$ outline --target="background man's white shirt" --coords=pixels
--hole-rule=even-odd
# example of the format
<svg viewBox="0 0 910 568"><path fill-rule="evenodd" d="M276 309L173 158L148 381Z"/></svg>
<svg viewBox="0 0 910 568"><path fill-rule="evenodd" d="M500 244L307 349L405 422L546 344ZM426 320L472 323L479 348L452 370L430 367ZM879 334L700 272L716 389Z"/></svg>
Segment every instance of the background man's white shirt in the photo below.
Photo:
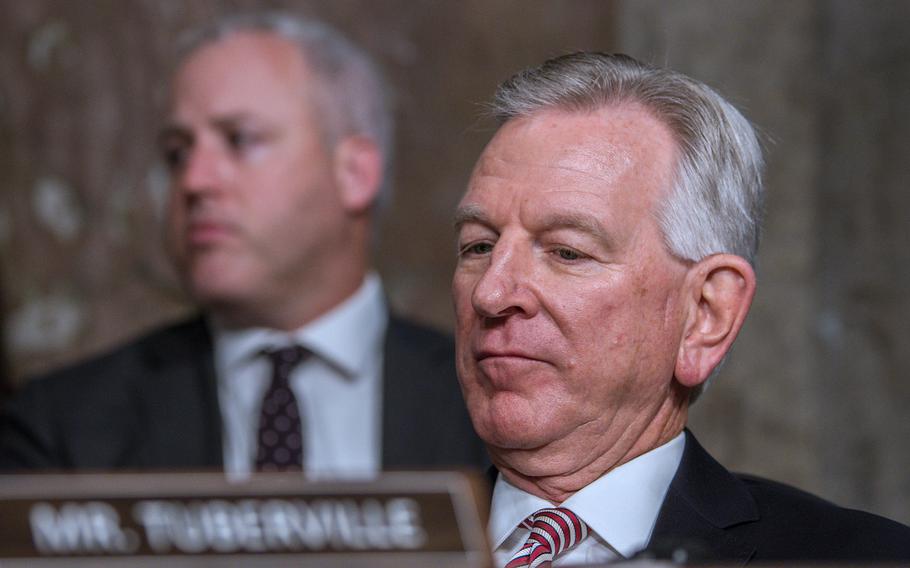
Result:
<svg viewBox="0 0 910 568"><path fill-rule="evenodd" d="M271 379L271 366L263 351L297 343L313 353L293 371L289 382L300 407L304 446L304 472L311 477L363 477L373 475L381 469L381 437L383 346L388 320L388 311L379 277L371 272L354 295L328 313L291 333L261 328L231 330L220 328L213 323L215 362L223 427L223 451L225 472L231 476L243 476L251 473L257 448L257 436L261 401Z"/></svg>

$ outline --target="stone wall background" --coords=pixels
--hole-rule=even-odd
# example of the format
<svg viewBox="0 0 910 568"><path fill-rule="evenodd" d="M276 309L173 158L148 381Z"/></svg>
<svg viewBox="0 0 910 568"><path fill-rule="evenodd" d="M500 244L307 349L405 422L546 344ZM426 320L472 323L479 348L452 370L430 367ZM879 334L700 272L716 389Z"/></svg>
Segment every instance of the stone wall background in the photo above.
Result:
<svg viewBox="0 0 910 568"><path fill-rule="evenodd" d="M910 365L910 268L910 192L910 107L905 103L910 91L910 3L898 1L735 2L700 0L673 3L649 0L620 2L617 12L619 48L699 77L728 95L763 131L766 137L768 202L756 300L744 332L718 381L694 408L691 424L701 440L731 467L786 480L841 503L869 509L910 524L910 382L904 372Z"/></svg>
<svg viewBox="0 0 910 568"><path fill-rule="evenodd" d="M612 3L595 0L577 1L570 12L557 3L531 0L443 2L399 0L366 1L258 1L196 0L188 2L149 0L71 2L67 0L0 1L0 188L0 271L6 298L7 347L14 377L19 378L103 349L188 309L159 246L159 214L168 184L154 145L173 55L171 48L179 32L220 12L266 6L292 8L327 20L373 51L397 89L399 125L395 193L376 258L395 306L419 319L448 328L451 320L448 292L454 249L450 218L474 161L489 136L491 127L480 123L481 105L501 79L518 69L569 49L613 47Z"/></svg>
<svg viewBox="0 0 910 568"><path fill-rule="evenodd" d="M478 119L480 106L499 81L518 69L571 49L619 50L682 70L717 87L761 127L767 138L769 199L756 302L744 333L722 375L693 410L693 429L727 466L788 481L848 505L869 509L910 524L910 383L901 372L909 366L908 245L910 118L906 100L910 87L910 4L899 0L858 3L841 0L790 2L595 0L334 1L198 0L188 3L153 0L33 1L0 0L0 279L4 304L2 336L11 382L111 346L189 309L159 248L159 216L167 181L156 159L154 143L175 36L185 28L221 12L257 6L289 7L327 19L374 52L397 88L399 128L395 195L375 258L395 307L412 316L448 329L452 321L448 290L454 256L449 219L477 155L490 135L490 125Z"/></svg>

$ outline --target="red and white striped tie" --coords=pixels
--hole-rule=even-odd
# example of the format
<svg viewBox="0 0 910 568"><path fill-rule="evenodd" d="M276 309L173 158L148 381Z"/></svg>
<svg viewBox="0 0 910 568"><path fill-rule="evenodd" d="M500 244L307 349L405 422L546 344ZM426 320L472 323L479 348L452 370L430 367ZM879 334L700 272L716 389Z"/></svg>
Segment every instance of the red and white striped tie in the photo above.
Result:
<svg viewBox="0 0 910 568"><path fill-rule="evenodd" d="M563 508L546 508L538 511L526 519L525 524L531 528L530 535L525 543L506 565L505 568L548 568L556 557L582 541L588 534L588 527L581 519L570 510Z"/></svg>

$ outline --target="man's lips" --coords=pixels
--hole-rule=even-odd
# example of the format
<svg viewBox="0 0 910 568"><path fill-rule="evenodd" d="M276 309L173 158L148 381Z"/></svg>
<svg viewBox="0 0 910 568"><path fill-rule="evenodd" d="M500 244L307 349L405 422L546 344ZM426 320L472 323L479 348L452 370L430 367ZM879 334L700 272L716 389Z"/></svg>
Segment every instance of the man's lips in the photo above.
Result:
<svg viewBox="0 0 910 568"><path fill-rule="evenodd" d="M525 384L532 373L538 373L550 368L551 363L543 359L538 355L534 355L525 350L504 349L506 350L479 350L474 353L476 367L479 372L477 379L497 390L513 390L523 388L519 385Z"/></svg>
<svg viewBox="0 0 910 568"><path fill-rule="evenodd" d="M490 369L494 367L505 368L528 368L529 366L548 365L554 364L543 351L524 348L480 348L473 351L475 362L483 368Z"/></svg>
<svg viewBox="0 0 910 568"><path fill-rule="evenodd" d="M519 350L479 350L474 353L475 360L480 361L488 359L515 359L540 360L539 357L533 355L525 351Z"/></svg>
<svg viewBox="0 0 910 568"><path fill-rule="evenodd" d="M186 232L187 243L191 246L206 246L216 244L230 237L234 232L233 227L226 223L215 221L193 221L188 226Z"/></svg>

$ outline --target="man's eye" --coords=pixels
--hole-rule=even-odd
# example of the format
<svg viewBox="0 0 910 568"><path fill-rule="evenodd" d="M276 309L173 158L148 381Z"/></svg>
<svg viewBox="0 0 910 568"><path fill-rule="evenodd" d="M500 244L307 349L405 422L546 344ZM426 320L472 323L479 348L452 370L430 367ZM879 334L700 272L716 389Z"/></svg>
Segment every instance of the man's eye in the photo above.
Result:
<svg viewBox="0 0 910 568"><path fill-rule="evenodd" d="M462 248L460 254L462 256L466 256L485 255L490 253L493 249L492 243L486 242L476 242L468 245Z"/></svg>
<svg viewBox="0 0 910 568"><path fill-rule="evenodd" d="M161 150L163 160L168 169L172 171L177 171L186 163L189 150L187 146L183 144L173 144L163 146Z"/></svg>
<svg viewBox="0 0 910 568"><path fill-rule="evenodd" d="M566 248L559 248L555 250L555 254L558 256L560 260L569 261L573 261L581 259L583 256L582 254L572 249Z"/></svg>
<svg viewBox="0 0 910 568"><path fill-rule="evenodd" d="M241 152L247 149L257 141L257 137L252 133L242 130L227 131L226 140L231 150Z"/></svg>

